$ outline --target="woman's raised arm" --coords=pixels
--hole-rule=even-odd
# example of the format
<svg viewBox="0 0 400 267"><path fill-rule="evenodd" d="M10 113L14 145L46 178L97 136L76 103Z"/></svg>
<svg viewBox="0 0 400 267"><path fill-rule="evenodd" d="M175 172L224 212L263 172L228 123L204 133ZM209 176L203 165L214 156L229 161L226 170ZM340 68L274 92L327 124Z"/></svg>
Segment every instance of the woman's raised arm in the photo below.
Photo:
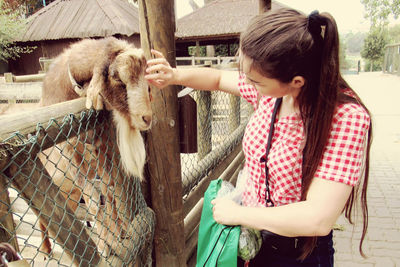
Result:
<svg viewBox="0 0 400 267"><path fill-rule="evenodd" d="M238 71L227 71L210 68L172 68L161 52L152 49L152 53L156 58L147 61L148 66L146 70L147 74L144 76L150 84L155 86L160 89L172 84L185 86L200 90L205 90L209 91L218 90L237 95L239 95L238 84L239 75Z"/></svg>

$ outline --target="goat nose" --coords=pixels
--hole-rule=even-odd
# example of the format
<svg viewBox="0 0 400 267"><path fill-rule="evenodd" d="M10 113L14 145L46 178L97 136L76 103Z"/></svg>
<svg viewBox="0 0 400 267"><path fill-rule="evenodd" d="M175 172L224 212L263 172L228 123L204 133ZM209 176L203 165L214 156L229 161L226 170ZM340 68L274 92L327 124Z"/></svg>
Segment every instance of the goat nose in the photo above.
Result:
<svg viewBox="0 0 400 267"><path fill-rule="evenodd" d="M146 115L142 117L143 121L147 124L145 125L150 125L152 120L152 116L150 115Z"/></svg>

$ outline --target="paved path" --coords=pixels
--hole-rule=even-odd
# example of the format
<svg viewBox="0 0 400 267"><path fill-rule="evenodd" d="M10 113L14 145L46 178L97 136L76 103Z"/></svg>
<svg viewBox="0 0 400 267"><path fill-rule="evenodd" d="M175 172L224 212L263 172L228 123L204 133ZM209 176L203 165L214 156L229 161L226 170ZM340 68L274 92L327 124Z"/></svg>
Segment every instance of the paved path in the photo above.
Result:
<svg viewBox="0 0 400 267"><path fill-rule="evenodd" d="M358 248L362 225L360 219L356 222L355 226L351 225L341 217L338 223L344 227L344 231L334 231L334 242L336 251L335 258L335 267L355 267L362 266L387 267L400 266L400 100L400 76L375 72L344 76L350 85L355 89L372 113L374 136L371 153L370 178L368 194L369 214L369 225L368 232L364 245L367 256L366 260L359 255Z"/></svg>

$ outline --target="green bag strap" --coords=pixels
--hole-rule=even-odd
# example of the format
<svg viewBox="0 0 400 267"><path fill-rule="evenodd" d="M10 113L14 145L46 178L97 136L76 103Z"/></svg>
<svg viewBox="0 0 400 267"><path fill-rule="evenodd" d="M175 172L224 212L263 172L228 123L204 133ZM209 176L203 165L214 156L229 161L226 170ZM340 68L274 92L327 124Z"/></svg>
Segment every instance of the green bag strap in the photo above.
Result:
<svg viewBox="0 0 400 267"><path fill-rule="evenodd" d="M228 239L229 235L231 232L233 228L232 226L224 226L226 227L222 228L218 237L214 244L214 245L207 259L204 263L203 267L205 267L207 263L215 249L218 242L224 230L230 228L230 229L227 236L226 237L221 250L220 251L217 258L217 262L222 252L224 247L225 247L225 244Z"/></svg>
<svg viewBox="0 0 400 267"><path fill-rule="evenodd" d="M221 250L220 251L217 258L217 264L220 257L223 250L224 247L225 249L225 245L228 239L230 234L234 228L233 226L226 226L225 229L229 228L229 231L227 236L226 237Z"/></svg>

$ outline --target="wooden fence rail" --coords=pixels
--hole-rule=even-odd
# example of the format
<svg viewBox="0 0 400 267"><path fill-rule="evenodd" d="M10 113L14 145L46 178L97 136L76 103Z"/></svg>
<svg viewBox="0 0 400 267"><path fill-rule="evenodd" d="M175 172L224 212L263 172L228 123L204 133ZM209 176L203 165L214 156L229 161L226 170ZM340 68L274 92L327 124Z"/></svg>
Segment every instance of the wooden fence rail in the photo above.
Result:
<svg viewBox="0 0 400 267"><path fill-rule="evenodd" d="M42 83L40 82L29 82L27 83L0 83L0 100L14 101L19 100L25 101L30 100L40 100L42 91Z"/></svg>
<svg viewBox="0 0 400 267"><path fill-rule="evenodd" d="M15 82L17 83L34 82L38 82L42 81L45 76L45 73L35 74L28 75L24 75L16 76L11 73L4 73L5 82L7 83L11 83Z"/></svg>

